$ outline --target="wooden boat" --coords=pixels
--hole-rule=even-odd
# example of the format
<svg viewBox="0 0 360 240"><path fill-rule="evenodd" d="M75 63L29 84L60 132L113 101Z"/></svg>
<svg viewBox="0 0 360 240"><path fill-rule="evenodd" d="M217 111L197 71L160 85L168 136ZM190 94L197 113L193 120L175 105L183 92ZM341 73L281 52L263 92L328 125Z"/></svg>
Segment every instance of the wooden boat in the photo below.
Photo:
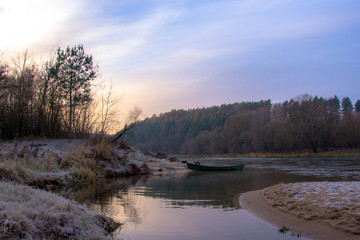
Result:
<svg viewBox="0 0 360 240"><path fill-rule="evenodd" d="M187 167L192 170L205 171L222 171L237 170L241 170L244 168L245 164L238 165L226 166L209 166L197 164L187 163Z"/></svg>

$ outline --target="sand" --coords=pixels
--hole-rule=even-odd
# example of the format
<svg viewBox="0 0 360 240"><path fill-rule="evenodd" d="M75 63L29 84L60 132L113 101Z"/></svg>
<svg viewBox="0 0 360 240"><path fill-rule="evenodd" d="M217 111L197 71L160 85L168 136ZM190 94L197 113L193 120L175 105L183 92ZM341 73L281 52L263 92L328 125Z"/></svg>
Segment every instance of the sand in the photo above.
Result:
<svg viewBox="0 0 360 240"><path fill-rule="evenodd" d="M310 182L308 183L280 184L257 191L245 193L240 198L240 203L242 207L257 216L279 227L280 228L284 226L288 228L293 232L297 234L314 239L360 239L360 182Z"/></svg>

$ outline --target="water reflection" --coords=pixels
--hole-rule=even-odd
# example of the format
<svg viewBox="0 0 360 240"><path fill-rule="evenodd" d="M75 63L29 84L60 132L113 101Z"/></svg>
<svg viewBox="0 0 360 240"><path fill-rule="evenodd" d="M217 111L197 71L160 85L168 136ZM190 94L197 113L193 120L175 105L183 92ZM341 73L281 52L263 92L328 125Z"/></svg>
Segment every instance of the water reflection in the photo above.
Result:
<svg viewBox="0 0 360 240"><path fill-rule="evenodd" d="M136 190L136 194L150 197L167 199L171 206L198 206L220 208L227 210L235 209L239 209L238 196L242 193L263 188L270 185L276 184L280 182L287 182L317 180L316 177L310 179L303 176L296 176L289 174L272 171L264 171L256 169L247 169L244 171L222 172L191 172L185 175L168 177L166 179L159 177L155 177L147 183L146 187Z"/></svg>
<svg viewBox="0 0 360 240"><path fill-rule="evenodd" d="M74 199L80 203L87 205L91 209L95 211L103 213L108 216L110 216L119 222L130 222L138 224L142 223L141 222L141 216L139 212L134 203L134 196L132 189L140 180L141 184L146 184L146 178L136 177L132 177L130 178L123 178L115 180L106 180L98 182L92 186L82 189L73 193Z"/></svg>
<svg viewBox="0 0 360 240"><path fill-rule="evenodd" d="M240 161L247 164L244 171L224 172L192 172L185 174L166 176L155 176L135 177L99 182L94 186L74 193L74 198L78 201L87 205L93 210L104 213L118 221L125 223L119 234L119 238L130 239L262 239L293 239L292 234L279 235L277 228L250 215L239 206L238 198L241 193L261 189L268 186L280 183L327 180L359 179L360 175L352 174L349 168L349 163L353 164L352 170L358 169L359 161L355 160L347 161L332 161L321 160L317 162L310 159L300 164L293 160L261 159L263 160L225 159L227 165L231 165ZM210 164L215 164L222 159L200 159ZM329 173L330 170L331 174L318 174L324 172ZM308 169L304 169L307 163Z"/></svg>

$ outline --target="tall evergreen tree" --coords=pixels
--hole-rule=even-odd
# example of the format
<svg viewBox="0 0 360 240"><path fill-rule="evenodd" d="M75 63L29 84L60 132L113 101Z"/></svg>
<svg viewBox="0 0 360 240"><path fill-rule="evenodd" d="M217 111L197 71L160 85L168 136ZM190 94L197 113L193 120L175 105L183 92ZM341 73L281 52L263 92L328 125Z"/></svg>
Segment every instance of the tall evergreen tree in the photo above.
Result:
<svg viewBox="0 0 360 240"><path fill-rule="evenodd" d="M329 98L326 102L327 103L327 107L328 113L335 115L339 115L340 103L340 102L339 98L335 95L333 98Z"/></svg>
<svg viewBox="0 0 360 240"><path fill-rule="evenodd" d="M360 111L360 99L358 99L355 104L355 111L359 113Z"/></svg>
<svg viewBox="0 0 360 240"><path fill-rule="evenodd" d="M86 55L82 44L71 48L69 46L64 50L58 49L56 62L52 71L56 76L55 78L58 85L58 90L63 100L64 107L67 108L68 121L67 125L69 136L73 135L74 114L76 108L85 107L91 100L90 89L90 82L96 78L97 74L97 67L93 63L93 59L91 55Z"/></svg>
<svg viewBox="0 0 360 240"><path fill-rule="evenodd" d="M354 108L351 101L349 97L344 97L342 100L341 104L343 113L351 113L354 109Z"/></svg>

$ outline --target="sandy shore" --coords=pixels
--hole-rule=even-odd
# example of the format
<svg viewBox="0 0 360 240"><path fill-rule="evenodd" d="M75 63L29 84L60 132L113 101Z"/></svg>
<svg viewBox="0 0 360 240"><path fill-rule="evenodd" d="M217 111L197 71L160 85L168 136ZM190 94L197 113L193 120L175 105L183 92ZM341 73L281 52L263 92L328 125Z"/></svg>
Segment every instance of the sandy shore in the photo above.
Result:
<svg viewBox="0 0 360 240"><path fill-rule="evenodd" d="M275 225L281 228L284 226L290 229L294 233L313 239L360 239L360 182L312 182L308 183L280 184L266 188L262 190L245 193L240 198L240 203L243 208L249 211L258 217Z"/></svg>

